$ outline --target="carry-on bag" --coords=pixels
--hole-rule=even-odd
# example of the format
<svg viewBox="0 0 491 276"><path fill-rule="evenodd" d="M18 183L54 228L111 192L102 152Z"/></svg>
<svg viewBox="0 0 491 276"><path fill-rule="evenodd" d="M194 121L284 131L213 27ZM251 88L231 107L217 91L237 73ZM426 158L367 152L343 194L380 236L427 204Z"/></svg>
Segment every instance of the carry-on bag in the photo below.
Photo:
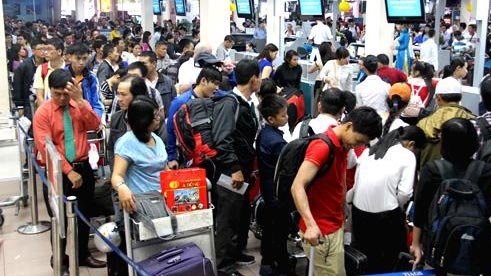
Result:
<svg viewBox="0 0 491 276"><path fill-rule="evenodd" d="M205 257L201 249L195 243L191 243L180 246L171 248L160 252L138 263L146 273L153 276L180 276L184 275L203 276L210 276L215 275L211 261Z"/></svg>
<svg viewBox="0 0 491 276"><path fill-rule="evenodd" d="M348 245L345 245L344 249L345 253L345 265L346 275L351 276L357 275L361 275L366 272L367 260L367 256L361 252L354 248Z"/></svg>

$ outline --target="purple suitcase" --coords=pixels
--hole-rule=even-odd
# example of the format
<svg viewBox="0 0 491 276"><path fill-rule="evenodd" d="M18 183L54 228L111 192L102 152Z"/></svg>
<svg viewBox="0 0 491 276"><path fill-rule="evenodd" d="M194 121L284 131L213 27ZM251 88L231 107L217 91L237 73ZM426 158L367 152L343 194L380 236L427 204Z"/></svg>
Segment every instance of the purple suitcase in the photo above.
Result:
<svg viewBox="0 0 491 276"><path fill-rule="evenodd" d="M215 275L211 261L205 257L201 249L195 243L191 243L180 246L171 248L160 252L138 263L146 273L153 276L184 276L188 275L199 276L213 276Z"/></svg>

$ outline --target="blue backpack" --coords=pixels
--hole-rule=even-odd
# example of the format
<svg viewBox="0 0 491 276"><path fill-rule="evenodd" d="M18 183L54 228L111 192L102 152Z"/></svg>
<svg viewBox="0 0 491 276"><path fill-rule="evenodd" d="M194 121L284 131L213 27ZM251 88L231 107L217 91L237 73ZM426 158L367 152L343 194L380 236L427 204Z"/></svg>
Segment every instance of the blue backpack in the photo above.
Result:
<svg viewBox="0 0 491 276"><path fill-rule="evenodd" d="M481 273L488 260L491 237L489 214L485 197L477 183L486 162L475 160L470 163L462 179L455 176L453 165L445 160L436 160L435 162L442 178L442 181L434 197L429 210L427 237L425 244L425 252L426 262L433 267L441 270L446 273L462 275L477 275Z"/></svg>

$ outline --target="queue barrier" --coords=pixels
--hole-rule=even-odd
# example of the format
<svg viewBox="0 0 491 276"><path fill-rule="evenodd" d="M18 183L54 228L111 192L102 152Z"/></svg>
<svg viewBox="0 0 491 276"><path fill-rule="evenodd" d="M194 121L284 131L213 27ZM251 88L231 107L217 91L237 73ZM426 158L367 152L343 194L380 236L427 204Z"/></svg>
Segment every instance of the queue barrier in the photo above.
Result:
<svg viewBox="0 0 491 276"><path fill-rule="evenodd" d="M65 207L67 211L67 225L66 236L64 231L64 227L60 227L60 220L64 221L64 216L55 216L51 218L51 227L46 229L40 227L45 227L48 222L38 221L37 196L37 183L36 174L38 175L43 185L47 186L49 190L51 185L44 169L38 164L37 159L34 155L34 141L22 127L18 123L16 127L25 135L24 149L27 159L29 168L28 172L29 176L29 195L31 199L31 213L32 221L26 225L19 227L18 232L24 234L38 234L41 228L44 231L51 229L53 264L54 276L61 276L63 273L62 263L61 238L67 237L67 247L69 250L69 276L79 276L78 251L78 237L77 226L79 218L84 223L97 235L121 258L139 275L146 276L150 276L143 269L102 234L98 231L98 227L91 223L89 219L78 209L77 201L76 197L72 196L67 197L62 193L61 202L66 206L59 206L64 211L54 210L51 204L50 205L54 214L64 214ZM47 153L55 156L49 156L54 160L60 160L59 156L53 144L48 141L52 140L47 136L47 147L52 147ZM53 177L59 176L57 179L61 180L61 163L57 163L57 168L52 168ZM58 183L58 187L62 187L62 183Z"/></svg>

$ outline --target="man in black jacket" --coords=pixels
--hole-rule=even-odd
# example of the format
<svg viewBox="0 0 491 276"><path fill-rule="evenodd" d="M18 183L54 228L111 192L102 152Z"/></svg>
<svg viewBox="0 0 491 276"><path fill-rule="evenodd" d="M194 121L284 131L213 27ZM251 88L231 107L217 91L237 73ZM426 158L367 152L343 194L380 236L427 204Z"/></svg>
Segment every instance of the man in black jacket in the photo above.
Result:
<svg viewBox="0 0 491 276"><path fill-rule="evenodd" d="M239 61L235 69L237 85L231 93L233 97L227 97L215 104L213 115L214 120L212 133L218 153L215 159L217 175L223 174L231 176L233 189L240 189L245 182L251 183L253 171L253 162L256 154L253 146L258 126L258 121L253 103L251 99L251 94L260 90L261 81L259 65L256 60L244 60ZM250 211L247 193L241 194L216 185L217 207L216 225L217 225L216 245L217 267L220 275L240 275L234 268L235 263L245 265L254 263L254 257L247 255L242 252L246 247ZM238 107L238 116L235 115Z"/></svg>
<svg viewBox="0 0 491 276"><path fill-rule="evenodd" d="M13 85L13 89L12 96L14 104L18 107L23 107L23 111L19 111L19 115L23 115L32 121L32 112L30 102L30 95L34 94L32 89L33 79L37 66L45 62L44 55L45 55L44 48L45 44L41 41L33 41L31 44L33 55L19 65L17 69L14 72Z"/></svg>

